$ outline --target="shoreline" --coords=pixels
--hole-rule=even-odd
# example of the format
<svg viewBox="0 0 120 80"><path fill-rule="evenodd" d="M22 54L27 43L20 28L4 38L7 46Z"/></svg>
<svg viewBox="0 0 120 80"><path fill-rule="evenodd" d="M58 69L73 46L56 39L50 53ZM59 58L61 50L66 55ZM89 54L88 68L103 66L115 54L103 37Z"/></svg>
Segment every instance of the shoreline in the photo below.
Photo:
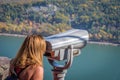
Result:
<svg viewBox="0 0 120 80"><path fill-rule="evenodd" d="M86 43L92 44L105 45L118 46L120 46L120 44L118 44L107 42L101 42L93 41L89 41ZM0 33L0 36L4 36L17 37L26 37L28 35L15 34L4 33Z"/></svg>
<svg viewBox="0 0 120 80"><path fill-rule="evenodd" d="M4 36L17 37L26 37L26 35L16 34L3 33L0 33L0 36Z"/></svg>
<svg viewBox="0 0 120 80"><path fill-rule="evenodd" d="M89 44L93 44L104 45L116 46L120 46L120 44L111 43L109 42L98 42L92 41L88 41Z"/></svg>

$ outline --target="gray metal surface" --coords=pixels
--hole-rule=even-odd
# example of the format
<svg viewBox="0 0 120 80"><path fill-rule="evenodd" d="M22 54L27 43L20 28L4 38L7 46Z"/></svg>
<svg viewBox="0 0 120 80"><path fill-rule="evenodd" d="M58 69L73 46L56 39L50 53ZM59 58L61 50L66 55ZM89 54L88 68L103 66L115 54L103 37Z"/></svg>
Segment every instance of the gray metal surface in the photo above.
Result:
<svg viewBox="0 0 120 80"><path fill-rule="evenodd" d="M53 50L59 49L62 48L66 48L70 45L74 45L72 46L77 48L78 46L79 48L83 46L85 41L88 41L89 37L88 32L85 30L76 29L72 29L70 30L69 30L66 32L54 35L47 37L46 36L46 40L50 42L52 45Z"/></svg>

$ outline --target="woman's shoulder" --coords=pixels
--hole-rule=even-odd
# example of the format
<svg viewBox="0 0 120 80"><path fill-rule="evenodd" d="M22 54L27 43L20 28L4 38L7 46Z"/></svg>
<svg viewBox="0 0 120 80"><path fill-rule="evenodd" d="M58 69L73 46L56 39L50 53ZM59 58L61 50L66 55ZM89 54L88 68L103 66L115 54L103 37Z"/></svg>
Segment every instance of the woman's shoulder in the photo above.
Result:
<svg viewBox="0 0 120 80"><path fill-rule="evenodd" d="M43 77L44 71L42 66L36 65L35 68L35 70L31 79L34 80L43 80Z"/></svg>
<svg viewBox="0 0 120 80"><path fill-rule="evenodd" d="M39 71L43 71L43 67L39 65L35 65L37 64L33 65L29 65L28 67L28 70Z"/></svg>
<svg viewBox="0 0 120 80"><path fill-rule="evenodd" d="M30 65L28 66L27 66L25 70L21 72L20 77L21 80L29 79L34 77L35 78L41 76L39 75L43 75L43 68L41 66L37 65ZM33 79L31 80L35 80L37 79ZM23 79L24 78L26 79Z"/></svg>
<svg viewBox="0 0 120 80"><path fill-rule="evenodd" d="M39 65L33 65L36 72L37 71L43 71L43 67Z"/></svg>
<svg viewBox="0 0 120 80"><path fill-rule="evenodd" d="M44 71L43 67L39 65L32 65L31 67L33 68L30 70L33 70L33 74L37 74L35 75L39 74L37 75L43 75Z"/></svg>

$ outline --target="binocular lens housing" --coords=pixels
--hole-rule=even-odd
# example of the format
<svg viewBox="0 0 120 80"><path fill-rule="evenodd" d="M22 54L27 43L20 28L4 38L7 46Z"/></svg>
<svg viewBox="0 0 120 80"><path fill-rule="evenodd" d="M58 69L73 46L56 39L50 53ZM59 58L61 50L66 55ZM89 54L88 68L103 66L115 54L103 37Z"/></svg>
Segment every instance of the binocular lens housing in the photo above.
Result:
<svg viewBox="0 0 120 80"><path fill-rule="evenodd" d="M50 56L54 56L57 54L52 52L63 49L72 49L70 47L72 44L73 48L73 55L75 56L79 54L80 54L80 49L81 49L86 45L89 38L88 32L85 30L76 29L73 29L69 30L63 33L61 33L54 35L46 37L45 36L46 42L46 46L47 44L45 56L52 57Z"/></svg>

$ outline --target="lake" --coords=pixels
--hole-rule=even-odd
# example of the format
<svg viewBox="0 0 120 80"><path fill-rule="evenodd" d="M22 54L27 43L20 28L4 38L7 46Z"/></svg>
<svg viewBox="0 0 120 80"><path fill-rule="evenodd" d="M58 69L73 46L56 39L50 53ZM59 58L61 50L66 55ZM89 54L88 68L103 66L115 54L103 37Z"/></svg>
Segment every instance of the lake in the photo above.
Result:
<svg viewBox="0 0 120 80"><path fill-rule="evenodd" d="M72 65L71 68L69 68L65 78L65 80L120 80L120 45L119 47L115 46L105 45L89 44L88 43L86 47L82 49L82 52L80 56L75 57ZM19 37L12 37L4 36L0 36L0 56L6 56L10 58L13 58L17 52L21 45L24 39L25 38ZM53 80L52 78L52 74L51 70L52 68L49 64L45 56L44 58L44 80Z"/></svg>

